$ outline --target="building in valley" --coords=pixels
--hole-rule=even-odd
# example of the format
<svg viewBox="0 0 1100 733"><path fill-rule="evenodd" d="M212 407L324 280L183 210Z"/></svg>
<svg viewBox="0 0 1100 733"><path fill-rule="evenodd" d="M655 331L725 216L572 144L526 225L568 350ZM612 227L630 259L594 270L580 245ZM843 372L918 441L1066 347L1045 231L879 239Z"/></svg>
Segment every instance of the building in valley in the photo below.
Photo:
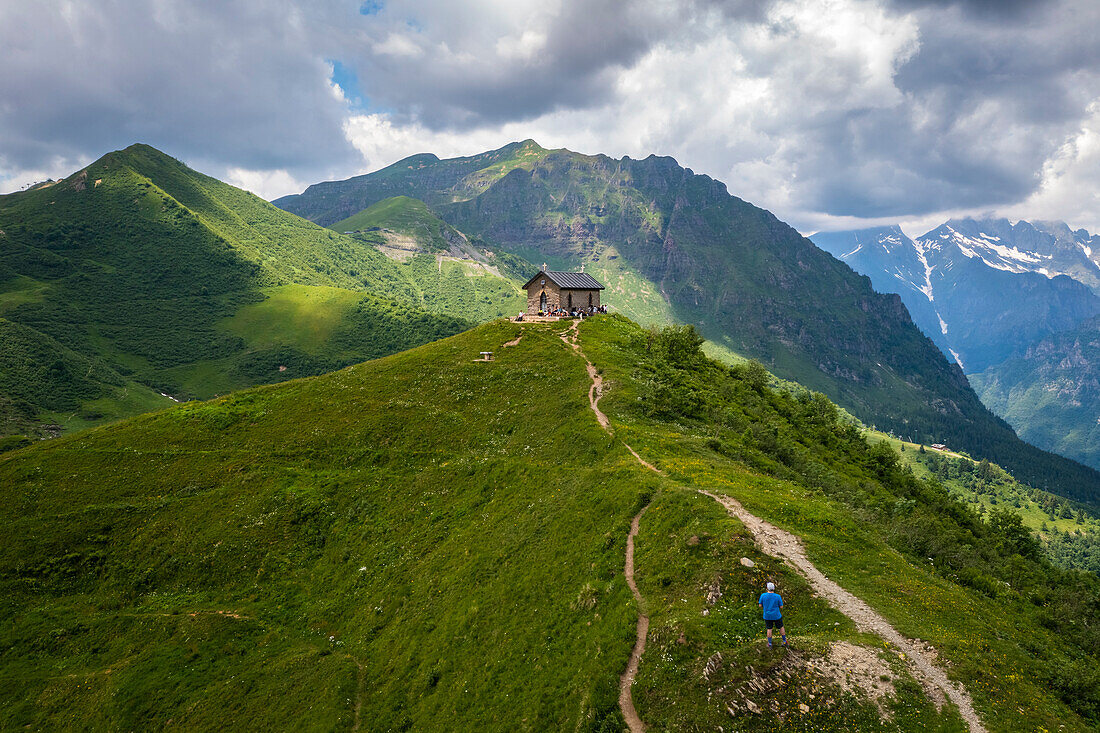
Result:
<svg viewBox="0 0 1100 733"><path fill-rule="evenodd" d="M546 314L559 309L569 312L575 310L594 314L601 307L600 292L605 287L585 272L549 272L544 264L542 269L524 285L527 295L527 305L526 314L531 315Z"/></svg>

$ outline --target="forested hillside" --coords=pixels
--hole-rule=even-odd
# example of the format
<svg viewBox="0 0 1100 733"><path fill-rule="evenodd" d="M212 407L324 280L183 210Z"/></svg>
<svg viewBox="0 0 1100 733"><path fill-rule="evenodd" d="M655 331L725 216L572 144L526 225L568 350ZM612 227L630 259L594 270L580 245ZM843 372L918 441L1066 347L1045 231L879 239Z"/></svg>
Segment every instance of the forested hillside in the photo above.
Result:
<svg viewBox="0 0 1100 733"><path fill-rule="evenodd" d="M1024 438L1091 465L1100 465L1100 316L1083 322L1076 328L1049 336L1035 343L1023 354L970 377L976 391L989 406L1010 421Z"/></svg>

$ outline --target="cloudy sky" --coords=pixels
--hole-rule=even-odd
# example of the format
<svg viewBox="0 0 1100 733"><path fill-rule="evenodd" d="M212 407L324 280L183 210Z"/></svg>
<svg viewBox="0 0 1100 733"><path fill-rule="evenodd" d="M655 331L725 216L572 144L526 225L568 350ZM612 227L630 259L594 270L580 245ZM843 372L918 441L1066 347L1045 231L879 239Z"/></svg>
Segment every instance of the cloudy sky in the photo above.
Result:
<svg viewBox="0 0 1100 733"><path fill-rule="evenodd" d="M0 9L0 192L69 173L106 152L145 141L207 173L271 198L303 189L309 183L371 171L412 153L431 151L442 157L471 154L530 137L549 147L639 157L657 153L726 182L732 193L771 210L804 232L899 221L915 235L956 214L998 213L1014 218L1059 219L1100 232L1100 2L1088 0L165 0L7 0Z"/></svg>

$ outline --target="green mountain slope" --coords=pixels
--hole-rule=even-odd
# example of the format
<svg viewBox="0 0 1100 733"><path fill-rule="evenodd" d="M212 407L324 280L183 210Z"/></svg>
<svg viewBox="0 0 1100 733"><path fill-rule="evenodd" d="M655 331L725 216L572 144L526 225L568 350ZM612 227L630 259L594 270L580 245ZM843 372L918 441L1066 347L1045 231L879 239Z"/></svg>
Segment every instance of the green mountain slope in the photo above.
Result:
<svg viewBox="0 0 1100 733"><path fill-rule="evenodd" d="M418 199L433 207L474 196L513 170L529 170L549 153L531 139L473 156L442 160L430 153L411 156L378 171L344 180L311 185L303 194L286 196L272 201L274 205L326 226L353 216L382 200L403 195Z"/></svg>
<svg viewBox="0 0 1100 733"><path fill-rule="evenodd" d="M163 407L171 401L147 387L123 376L99 359L86 357L31 328L0 318L0 342L4 344L0 357L0 435L33 434L40 420L45 419L54 425L93 424Z"/></svg>
<svg viewBox="0 0 1100 733"><path fill-rule="evenodd" d="M6 728L156 728L169 724L188 729L622 730L616 687L634 640L638 608L622 576L624 546L631 518L647 503L637 540L637 578L651 623L633 697L650 729L821 730L960 730L953 706L937 712L896 654L816 596L799 574L756 549L744 527L696 489L731 494L761 517L802 536L812 561L909 635L933 644L952 676L967 686L988 730L1086 729L1100 722L1096 610L1100 581L1049 567L1011 521L984 523L941 490L902 471L891 450L869 446L821 395L773 393L759 364L728 368L703 359L691 330L648 332L621 318L598 317L582 325L580 344L603 375L614 438L601 430L589 407L586 363L558 337L563 325L490 324L458 336L324 376L247 390L209 403L195 403L0 455L0 513L10 530L0 554L0 601L9 620L0 630L0 720ZM778 580L787 600L793 650L765 650L755 600L767 578ZM881 702L819 664L842 642L873 659ZM665 474L649 472L628 452L624 440ZM497 353L492 363L471 360L485 349Z"/></svg>
<svg viewBox="0 0 1100 733"><path fill-rule="evenodd" d="M170 403L164 392L177 398L206 397L256 383L319 373L455 333L469 325L466 319L423 313L419 293L405 272L375 248L306 222L245 192L198 173L148 146L138 145L108 155L62 182L0 197L0 317L19 327L21 342L57 351L68 368L19 376L9 371L0 396L21 406L23 430L57 418L67 429ZM306 288L341 288L341 298L317 297L312 308L335 306L327 316L329 332L340 333L339 345L319 342L309 322L277 320L287 300L310 301ZM262 334L234 326L258 310L272 319ZM63 408L48 396L67 395ZM68 410L64 419L49 414ZM76 366L86 361L94 370Z"/></svg>
<svg viewBox="0 0 1100 733"><path fill-rule="evenodd" d="M461 235L437 216L420 200L404 196L398 196L380 201L350 217L334 224L329 225L330 230L347 232L351 230L377 230L385 228L414 239L417 244L428 251L447 251L452 243L460 240Z"/></svg>
<svg viewBox="0 0 1100 733"><path fill-rule="evenodd" d="M330 225L331 229L342 232L392 258L412 286L422 306L434 312L449 313L479 322L516 314L526 308L526 296L521 287L535 267L516 255L489 250L481 240L472 240L442 220L420 200L404 196L381 200L350 218Z"/></svg>
<svg viewBox="0 0 1100 733"><path fill-rule="evenodd" d="M562 269L585 268L611 285L607 303L645 321L694 323L707 338L731 352L760 359L774 374L823 392L867 423L922 442L946 442L1003 464L1028 482L1085 501L1100 502L1100 473L1025 444L979 401L964 377L912 323L898 296L876 294L869 283L769 213L730 195L722 183L680 167L672 158L621 159L545 150L529 141L468 158L441 160L429 155L414 156L371 175L311 186L302 194L277 200L278 205L324 224L395 195L417 196L463 233L483 239L490 246Z"/></svg>
<svg viewBox="0 0 1100 733"><path fill-rule="evenodd" d="M1023 356L1009 360L970 377L975 389L994 412L1002 416L1026 439L1093 466L1100 466L1100 360L1100 317L1087 320L1074 329L1049 336L1030 346Z"/></svg>
<svg viewBox="0 0 1100 733"><path fill-rule="evenodd" d="M1100 519L1095 510L1022 483L1001 467L984 459L980 461L951 451L939 451L903 441L878 433L871 433L871 439L888 442L898 451L901 463L922 479L938 481L957 498L981 516L1000 510L1007 510L1019 515L1024 525L1040 539L1046 556L1058 567L1082 569L1100 575Z"/></svg>
<svg viewBox="0 0 1100 733"><path fill-rule="evenodd" d="M613 447L587 411L585 366L567 353L555 333L527 334L521 347L487 366L470 359L512 337L513 326L494 326L313 381L298 381L178 409L13 453L1 463L4 517L20 524L1 559L6 616L24 620L5 628L3 727L27 723L144 728L173 723L191 729L239 728L350 729L357 718L364 728L559 729L618 720L616 682L633 640L631 598L619 572L627 524L650 480L622 447ZM46 464L70 466L64 486L44 477L48 497L28 505L25 480ZM51 637L44 657L32 649L40 632ZM533 434L528 427L542 422L562 428ZM40 614L9 613L35 606Z"/></svg>

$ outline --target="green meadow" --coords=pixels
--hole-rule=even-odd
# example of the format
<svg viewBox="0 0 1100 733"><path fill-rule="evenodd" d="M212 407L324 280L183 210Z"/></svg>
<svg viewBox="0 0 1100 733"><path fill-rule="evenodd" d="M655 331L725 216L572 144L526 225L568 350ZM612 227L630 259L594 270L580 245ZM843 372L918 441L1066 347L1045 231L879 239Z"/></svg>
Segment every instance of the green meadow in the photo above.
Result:
<svg viewBox="0 0 1100 733"><path fill-rule="evenodd" d="M1049 559L1056 565L1100 573L1100 521L1093 508L1035 488L1019 481L1001 467L986 460L979 461L949 450L942 452L897 439L882 433L872 432L869 439L887 442L897 450L902 463L920 478L938 482L981 517L1006 510L1018 515L1026 527L1038 536Z"/></svg>
<svg viewBox="0 0 1100 733"><path fill-rule="evenodd" d="M582 324L580 344L607 381L601 408L611 417L614 437L602 431L588 406L585 363L558 338L567 324L491 323L449 338L321 376L248 389L212 401L187 404L0 455L0 503L11 538L0 550L0 686L0 728L105 729L542 730L622 731L617 685L633 644L638 610L622 574L630 518L647 505L637 540L637 578L652 625L633 696L650 730L961 730L953 707L935 710L895 652L820 600L795 572L757 551L743 526L697 489L731 494L759 516L800 535L818 568L877 609L905 634L932 642L951 676L967 686L990 731L1089 729L1100 721L1094 576L1056 569L1044 559L1033 536L1010 520L984 521L940 487L911 476L888 447L874 446L822 396L772 390L768 373L755 361L729 367L706 359L690 326L646 330L619 316L599 316ZM879 704L813 667L838 641L864 648L888 670ZM792 648L767 650L755 603L765 579L776 579L785 597ZM652 474L631 457L624 441L666 474ZM494 362L474 362L480 351L494 351ZM716 653L722 664L703 675Z"/></svg>

